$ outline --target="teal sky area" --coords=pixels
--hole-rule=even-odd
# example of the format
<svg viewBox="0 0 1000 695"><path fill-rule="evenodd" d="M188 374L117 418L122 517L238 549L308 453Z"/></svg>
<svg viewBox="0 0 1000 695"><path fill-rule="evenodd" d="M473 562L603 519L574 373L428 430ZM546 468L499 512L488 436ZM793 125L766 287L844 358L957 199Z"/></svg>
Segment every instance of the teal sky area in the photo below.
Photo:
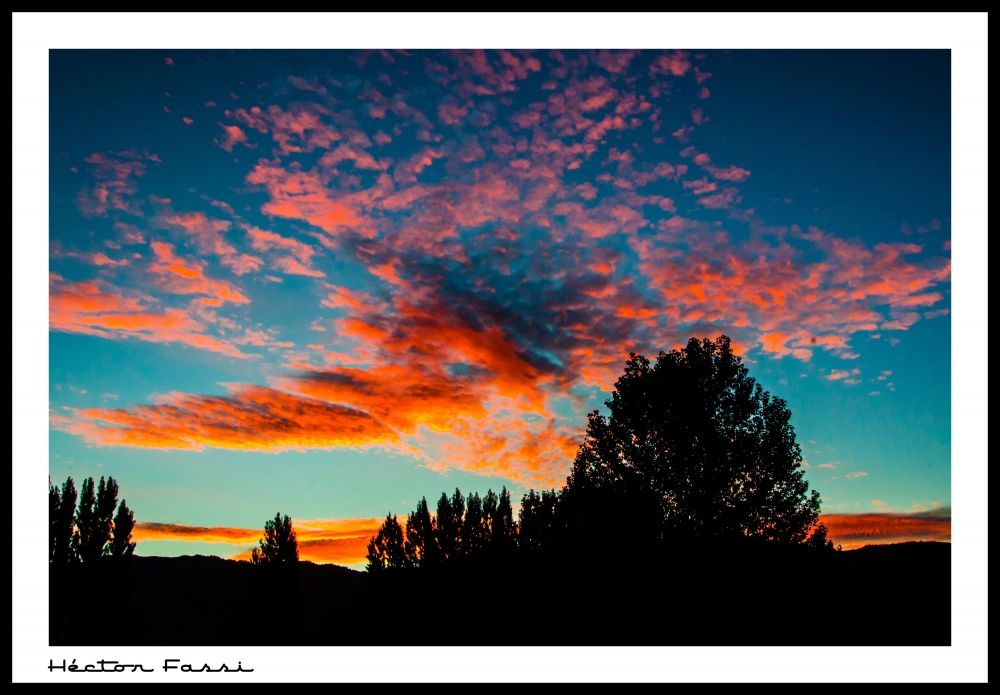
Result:
<svg viewBox="0 0 1000 695"><path fill-rule="evenodd" d="M421 497L506 486L516 501L526 490L562 486L589 410L601 407L631 350L652 356L689 339L729 334L763 388L788 401L810 481L828 514L929 511L951 507L950 58L949 51L669 51L402 52L294 51L51 51L50 60L50 474L54 481L113 475L139 522L256 529L278 510L299 520L370 519L409 512ZM238 552L235 545L143 539L139 553Z"/></svg>

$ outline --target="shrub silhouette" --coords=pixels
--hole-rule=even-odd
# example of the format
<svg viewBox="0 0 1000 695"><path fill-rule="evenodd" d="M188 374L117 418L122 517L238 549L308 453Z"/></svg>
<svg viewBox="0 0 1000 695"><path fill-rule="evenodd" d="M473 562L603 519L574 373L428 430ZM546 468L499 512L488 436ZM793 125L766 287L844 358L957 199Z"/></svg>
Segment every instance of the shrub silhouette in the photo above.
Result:
<svg viewBox="0 0 1000 695"><path fill-rule="evenodd" d="M273 520L269 520L265 523L264 536L259 542L259 547L252 550L250 562L255 565L269 565L281 563L294 563L298 561L297 539L290 517L286 515L282 518L280 511Z"/></svg>

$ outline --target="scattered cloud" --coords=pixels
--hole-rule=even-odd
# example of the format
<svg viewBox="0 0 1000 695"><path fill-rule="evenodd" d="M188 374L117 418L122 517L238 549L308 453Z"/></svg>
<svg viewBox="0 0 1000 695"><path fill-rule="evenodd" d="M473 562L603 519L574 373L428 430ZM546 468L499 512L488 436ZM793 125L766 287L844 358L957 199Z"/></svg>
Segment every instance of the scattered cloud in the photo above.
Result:
<svg viewBox="0 0 1000 695"><path fill-rule="evenodd" d="M50 321L53 330L190 345L235 358L275 351L284 367L269 365L266 386L241 386L220 401L202 395L172 394L172 400L123 410L77 412L65 424L104 444L273 449L413 441L430 431L441 443L434 464L505 473L521 481L558 481L565 475L582 431L581 420L555 404L614 381L631 349L649 355L681 345L691 335L730 334L743 355L810 361L819 350L847 361L860 357L852 336L905 331L919 321L942 316L951 263L914 243L863 244L813 227L768 228L743 202L742 186L752 172L687 144L706 120L706 72L694 67L690 53L469 51L421 56L427 87L417 92L400 87L401 54L385 64L385 78L348 90L328 81L290 77L269 101L219 113L221 150L257 148L230 202L198 200L205 210L184 209L139 191L158 156L138 152L94 153L77 203L84 214L114 224L114 245L60 250L58 258L85 259L96 280L52 283ZM311 288L287 314L288 329L325 328L292 354L277 353L292 345L254 322L277 323L257 315L304 283ZM300 400L313 416L338 420L313 434L272 424ZM826 380L860 384L859 368L825 372ZM640 146L639 131L656 137L656 147Z"/></svg>

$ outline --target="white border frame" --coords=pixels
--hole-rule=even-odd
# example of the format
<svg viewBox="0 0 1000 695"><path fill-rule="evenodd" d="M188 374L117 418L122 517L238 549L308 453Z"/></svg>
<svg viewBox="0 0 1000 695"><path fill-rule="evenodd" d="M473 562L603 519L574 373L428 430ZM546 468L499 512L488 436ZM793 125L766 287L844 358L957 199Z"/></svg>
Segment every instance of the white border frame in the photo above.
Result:
<svg viewBox="0 0 1000 695"><path fill-rule="evenodd" d="M88 676L91 680L140 681L638 681L987 681L988 611L988 354L988 14L977 14L652 14L56 14L12 13L12 531L12 682L74 680L75 675L46 672L48 661L76 658L79 664L106 657L161 666L164 658L247 664L255 673L238 675L165 673ZM340 48L541 47L854 48L946 48L952 50L952 332L953 647L945 648L360 648L49 648L47 639L47 584L44 534L48 524L42 498L48 467L48 48L281 48L294 47Z"/></svg>

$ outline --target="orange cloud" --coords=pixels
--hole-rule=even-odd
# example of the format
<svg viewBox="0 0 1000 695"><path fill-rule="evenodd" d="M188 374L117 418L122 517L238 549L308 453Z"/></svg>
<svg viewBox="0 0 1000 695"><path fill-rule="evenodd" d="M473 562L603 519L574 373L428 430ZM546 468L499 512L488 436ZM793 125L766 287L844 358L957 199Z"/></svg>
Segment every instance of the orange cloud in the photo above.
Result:
<svg viewBox="0 0 1000 695"><path fill-rule="evenodd" d="M176 393L163 397L156 404L134 406L128 409L98 409L72 410L70 417L54 415L51 419L53 428L85 437L88 442L101 446L130 446L151 448L201 450L208 446L232 449L270 451L393 443L398 439L393 431L364 412L259 386L232 385L232 395L223 397L199 396Z"/></svg>
<svg viewBox="0 0 1000 695"><path fill-rule="evenodd" d="M253 248L258 251L265 251L280 250L287 251L291 255L273 259L271 267L286 273L316 277L324 277L325 273L312 267L312 256L317 252L315 248L303 242L252 226L246 226L246 234Z"/></svg>
<svg viewBox="0 0 1000 695"><path fill-rule="evenodd" d="M178 524L146 522L136 522L133 532L133 539L138 542L156 540L183 541L194 541L218 543L244 544L253 543L263 535L261 531L249 529L222 527L201 527Z"/></svg>
<svg viewBox="0 0 1000 695"><path fill-rule="evenodd" d="M204 333L205 325L183 309L165 308L157 311L151 308L154 300L142 295L127 297L118 289L107 283L99 281L72 283L60 283L55 279L50 289L49 308L51 330L92 335L113 339L132 338L155 343L179 343L239 358L249 357L230 342Z"/></svg>
<svg viewBox="0 0 1000 695"><path fill-rule="evenodd" d="M825 514L820 516L820 521L825 524L828 530L828 538L845 549L853 549L869 544L892 543L911 541L951 541L951 527L950 510L944 509L929 513L907 514L880 513L864 514Z"/></svg>
<svg viewBox="0 0 1000 695"><path fill-rule="evenodd" d="M150 264L149 271L157 277L158 282L168 291L175 294L201 294L209 296L209 301L216 305L226 302L241 304L249 303L249 299L240 293L238 289L226 282L207 278L203 273L204 263L186 260L175 255L173 245L153 240L150 245L158 260Z"/></svg>

